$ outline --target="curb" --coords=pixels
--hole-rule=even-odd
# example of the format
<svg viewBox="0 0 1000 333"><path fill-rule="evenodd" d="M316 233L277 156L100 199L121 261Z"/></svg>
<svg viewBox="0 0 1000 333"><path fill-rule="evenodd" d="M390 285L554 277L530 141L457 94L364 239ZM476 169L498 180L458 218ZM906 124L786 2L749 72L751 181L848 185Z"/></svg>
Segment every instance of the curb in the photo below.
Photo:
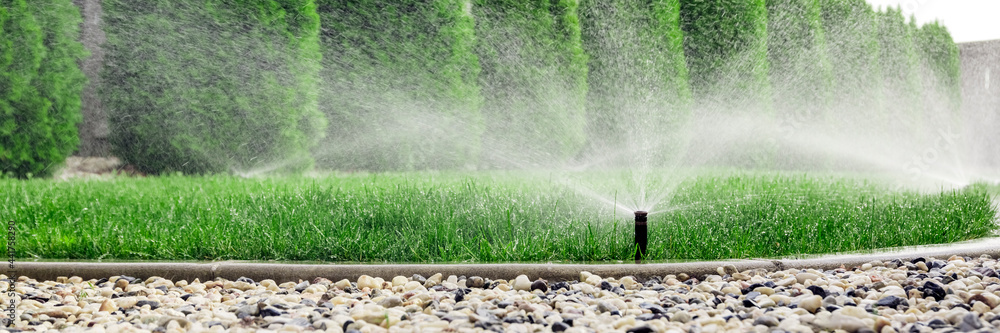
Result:
<svg viewBox="0 0 1000 333"><path fill-rule="evenodd" d="M494 279L510 279L523 274L532 280L542 278L554 281L577 280L581 271L587 271L603 277L619 277L630 275L642 280L657 276L684 273L702 280L706 275L717 274L717 268L726 265L733 265L740 271L760 269L769 271L811 268L821 270L835 269L841 266L853 267L874 261L887 261L895 259L910 260L920 257L946 258L954 255L975 258L985 254L997 258L1000 254L1000 238L989 238L971 242L929 247L896 249L874 254L846 255L830 255L812 259L736 260L678 263L624 264L375 264L295 264L259 263L240 261L225 261L202 263L160 262L149 263L63 262L16 262L16 270L10 272L40 280L55 280L59 277L79 276L86 280L105 278L118 275L126 275L141 278L156 276L175 281L199 279L206 282L219 278L230 280L246 277L256 280L272 279L280 283L289 281L310 280L321 277L336 281L343 279L354 281L362 274L389 279L395 276L410 276L417 274L428 276L438 273L460 276L477 276Z"/></svg>

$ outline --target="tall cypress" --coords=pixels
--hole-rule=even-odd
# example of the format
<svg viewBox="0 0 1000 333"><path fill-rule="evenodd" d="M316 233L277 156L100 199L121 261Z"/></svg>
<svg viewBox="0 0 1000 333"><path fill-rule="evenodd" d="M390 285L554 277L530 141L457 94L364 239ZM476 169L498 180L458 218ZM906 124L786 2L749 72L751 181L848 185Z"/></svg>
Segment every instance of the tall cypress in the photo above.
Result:
<svg viewBox="0 0 1000 333"><path fill-rule="evenodd" d="M882 76L882 84L885 100L886 111L890 118L887 124L888 128L896 131L897 137L913 138L920 134L923 121L919 60L910 27L899 8L888 8L877 13L878 22L879 60Z"/></svg>
<svg viewBox="0 0 1000 333"><path fill-rule="evenodd" d="M0 0L0 117L0 171L18 177L48 175L74 151L79 143L76 126L80 121L80 95L86 81L77 63L88 54L77 40L81 16L70 0L41 0L28 2L23 0Z"/></svg>
<svg viewBox="0 0 1000 333"><path fill-rule="evenodd" d="M920 27L916 34L918 54L922 67L927 79L925 84L928 90L926 91L933 101L945 101L936 108L942 111L954 114L958 112L961 106L961 71L959 51L946 27L938 22L931 22Z"/></svg>
<svg viewBox="0 0 1000 333"><path fill-rule="evenodd" d="M682 128L690 114L691 98L684 52L684 38L680 26L680 4L678 0L616 0L610 1L586 0L581 2L582 35L584 48L589 57L587 109L589 146L593 153L603 157L611 156L614 163L639 163L653 165L667 163L681 153Z"/></svg>
<svg viewBox="0 0 1000 333"><path fill-rule="evenodd" d="M323 27L321 42L325 61L323 71L324 87L321 92L320 103L330 122L327 139L313 151L320 165L339 169L398 170L456 168L474 165L478 160L483 124L480 109L482 102L478 80L480 66L474 51L475 39L471 0L392 1L384 0L320 0L318 4Z"/></svg>
<svg viewBox="0 0 1000 333"><path fill-rule="evenodd" d="M690 74L691 89L696 100L701 104L708 104L714 108L720 108L725 112L747 112L752 115L765 115L771 112L771 99L768 75L770 67L767 56L767 10L765 0L680 0L681 26L685 35L684 48Z"/></svg>
<svg viewBox="0 0 1000 333"><path fill-rule="evenodd" d="M824 121L832 101L831 89L833 81L831 64L827 52L826 35L821 22L819 2L815 0L767 0L768 18L768 58L771 65L770 74L775 109L780 119L790 119L794 122L807 122Z"/></svg>
<svg viewBox="0 0 1000 333"><path fill-rule="evenodd" d="M476 20L477 53L482 69L479 79L484 99L482 111L485 122L483 157L487 164L499 166L519 166L563 161L579 152L585 142L585 104L587 88L587 60L582 48L577 2L568 0L553 1L547 0L514 1L502 0L476 0L472 10Z"/></svg>
<svg viewBox="0 0 1000 333"><path fill-rule="evenodd" d="M132 1L110 0L104 2L105 60L101 90L102 102L109 111L110 141L114 154L145 172L181 171L191 173L267 170L300 171L312 165L309 149L323 133L324 119L317 109L316 94L320 56L318 48L319 21L312 0L265 0L246 2L225 0Z"/></svg>
<svg viewBox="0 0 1000 333"><path fill-rule="evenodd" d="M822 21L827 37L829 55L832 65L834 81L833 87L836 109L836 117L841 126L850 126L859 121L872 122L884 124L887 118L883 113L882 72L879 60L880 55L875 14L871 6L863 0L820 0Z"/></svg>

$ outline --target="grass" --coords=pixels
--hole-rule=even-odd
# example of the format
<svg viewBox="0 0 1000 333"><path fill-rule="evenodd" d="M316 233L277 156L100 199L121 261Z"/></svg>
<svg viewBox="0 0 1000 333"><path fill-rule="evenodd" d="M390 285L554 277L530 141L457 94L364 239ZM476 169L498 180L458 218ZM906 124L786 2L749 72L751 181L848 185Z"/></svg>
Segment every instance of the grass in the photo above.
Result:
<svg viewBox="0 0 1000 333"><path fill-rule="evenodd" d="M362 262L626 261L633 257L632 222L606 205L583 195L542 173L475 173L420 173L247 179L229 176L172 176L149 178L119 178L107 181L0 180L0 218L16 221L17 254L19 258L182 260L306 260ZM748 173L740 174L705 174L677 183L667 212L650 215L650 260L748 258L851 251L906 245L946 243L990 236L997 228L990 189L982 185L934 194L892 191L877 182L842 177Z"/></svg>

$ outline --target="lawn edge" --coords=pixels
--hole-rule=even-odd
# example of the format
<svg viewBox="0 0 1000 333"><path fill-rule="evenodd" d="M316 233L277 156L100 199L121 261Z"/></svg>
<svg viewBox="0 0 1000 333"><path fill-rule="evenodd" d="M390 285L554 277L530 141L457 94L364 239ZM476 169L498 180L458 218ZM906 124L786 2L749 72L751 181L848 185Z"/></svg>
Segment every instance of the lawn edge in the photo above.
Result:
<svg viewBox="0 0 1000 333"><path fill-rule="evenodd" d="M219 278L234 280L245 277L257 280L271 279L279 282L309 280L321 277L335 281L345 279L356 281L359 276L366 275L390 279L395 276L410 276L417 274L428 276L438 273L445 275L476 276L494 279L512 279L522 274L533 280L540 278L552 281L578 280L582 270L604 277L621 277L630 275L640 279L683 273L699 278L712 274L718 274L717 269L724 265L732 265L741 271L760 269L771 271L790 269L834 269L842 266L850 268L874 261L911 260L918 258L979 257L985 254L995 258L1000 257L1000 238L994 237L972 243L956 244L939 248L929 248L902 253L897 251L869 254L833 255L810 259L774 259L730 260L676 263L622 264L508 264L501 263L481 264L319 264L263 263L240 261L224 261L200 263L178 262L129 262L125 263L85 262L16 262L16 271L8 272L40 280L54 280L60 277L78 276L87 279L98 279L121 275L143 278L157 276L172 280L195 280L207 281Z"/></svg>

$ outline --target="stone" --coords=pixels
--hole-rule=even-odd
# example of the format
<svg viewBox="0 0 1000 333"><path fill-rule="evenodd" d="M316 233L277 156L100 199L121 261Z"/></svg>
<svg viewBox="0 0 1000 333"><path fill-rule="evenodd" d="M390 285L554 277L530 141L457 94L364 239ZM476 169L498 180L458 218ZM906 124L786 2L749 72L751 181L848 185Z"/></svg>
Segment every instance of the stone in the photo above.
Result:
<svg viewBox="0 0 1000 333"><path fill-rule="evenodd" d="M402 276L396 276L391 280L393 288L394 287L400 287L406 284L406 283L410 281L406 278Z"/></svg>
<svg viewBox="0 0 1000 333"><path fill-rule="evenodd" d="M428 288L437 285L441 284L443 278L443 274L439 273L437 273L427 278L424 284L424 286Z"/></svg>
<svg viewBox="0 0 1000 333"><path fill-rule="evenodd" d="M1000 305L1000 297L992 293L986 292L976 294L969 299L969 303L977 302L981 302L986 304L990 309L994 308Z"/></svg>
<svg viewBox="0 0 1000 333"><path fill-rule="evenodd" d="M472 276L467 280L466 285L471 288L483 288L484 286L484 279L478 276Z"/></svg>
<svg viewBox="0 0 1000 333"><path fill-rule="evenodd" d="M823 306L823 299L817 295L807 296L803 298L799 302L798 307L803 309L811 313L816 313L817 310Z"/></svg>
<svg viewBox="0 0 1000 333"><path fill-rule="evenodd" d="M536 280L536 281L532 283L530 287L531 291L539 290L543 293L547 292L548 290L548 286L545 280Z"/></svg>
<svg viewBox="0 0 1000 333"><path fill-rule="evenodd" d="M333 286L342 290L346 290L346 289L351 287L351 283L350 281L346 279L342 279L333 284Z"/></svg>
<svg viewBox="0 0 1000 333"><path fill-rule="evenodd" d="M141 300L136 302L135 307L140 307L140 308L147 305L149 306L151 310L155 310L160 307L160 303L155 301L143 300Z"/></svg>
<svg viewBox="0 0 1000 333"><path fill-rule="evenodd" d="M257 304L249 304L241 307L237 309L235 313L237 318L241 319L245 317L258 316L260 309Z"/></svg>
<svg viewBox="0 0 1000 333"><path fill-rule="evenodd" d="M670 321L673 322L686 323L691 322L692 318L691 314L685 311L679 311L670 316Z"/></svg>
<svg viewBox="0 0 1000 333"><path fill-rule="evenodd" d="M403 305L403 301L402 300L399 296L396 296L392 295L394 296L389 296L385 298L378 302L378 306L379 305L385 308L391 308L398 307Z"/></svg>
<svg viewBox="0 0 1000 333"><path fill-rule="evenodd" d="M512 286L514 290L519 291L530 291L532 282L531 282L526 275L518 275L514 280Z"/></svg>
<svg viewBox="0 0 1000 333"><path fill-rule="evenodd" d="M803 284L804 284L808 281L815 281L820 279L820 276L812 273L806 272L803 272L796 274L795 277L798 283Z"/></svg>
<svg viewBox="0 0 1000 333"><path fill-rule="evenodd" d="M126 291L129 285L129 282L124 279L120 278L115 282L114 287L115 289L119 289L123 291Z"/></svg>
<svg viewBox="0 0 1000 333"><path fill-rule="evenodd" d="M640 308L643 309L649 310L652 314L665 314L668 312L662 306L651 303L645 302L639 305Z"/></svg>
<svg viewBox="0 0 1000 333"><path fill-rule="evenodd" d="M973 313L967 313L962 317L961 322L959 326L959 330L963 332L968 332L975 331L979 329L984 328L977 314Z"/></svg>
<svg viewBox="0 0 1000 333"><path fill-rule="evenodd" d="M780 323L776 318L769 316L761 316L759 317L758 317L754 320L753 325L762 325L770 327L774 327L779 325Z"/></svg>
<svg viewBox="0 0 1000 333"><path fill-rule="evenodd" d="M638 327L634 327L627 330L625 331L628 333L653 333L657 331L648 326L640 326Z"/></svg>
<svg viewBox="0 0 1000 333"><path fill-rule="evenodd" d="M271 306L267 306L259 310L259 314L261 317L280 316L281 316L281 312L276 308Z"/></svg>
<svg viewBox="0 0 1000 333"><path fill-rule="evenodd" d="M111 299L105 299L101 304L99 310L99 311L104 312L113 312L117 310L118 308L114 301Z"/></svg>
<svg viewBox="0 0 1000 333"><path fill-rule="evenodd" d="M370 276L366 275L360 275L357 281L357 288L362 289L367 288L372 289L380 289L380 287L374 278Z"/></svg>
<svg viewBox="0 0 1000 333"><path fill-rule="evenodd" d="M933 297L937 301L943 301L947 293L943 286L932 281L926 281L923 286L922 291L925 296Z"/></svg>
<svg viewBox="0 0 1000 333"><path fill-rule="evenodd" d="M885 307L896 308L900 305L907 304L907 299L899 297L890 295L882 298L877 301L875 305L881 307Z"/></svg>
<svg viewBox="0 0 1000 333"><path fill-rule="evenodd" d="M599 313L605 313L616 312L620 311L618 307L606 301L602 300L598 302L597 309Z"/></svg>

